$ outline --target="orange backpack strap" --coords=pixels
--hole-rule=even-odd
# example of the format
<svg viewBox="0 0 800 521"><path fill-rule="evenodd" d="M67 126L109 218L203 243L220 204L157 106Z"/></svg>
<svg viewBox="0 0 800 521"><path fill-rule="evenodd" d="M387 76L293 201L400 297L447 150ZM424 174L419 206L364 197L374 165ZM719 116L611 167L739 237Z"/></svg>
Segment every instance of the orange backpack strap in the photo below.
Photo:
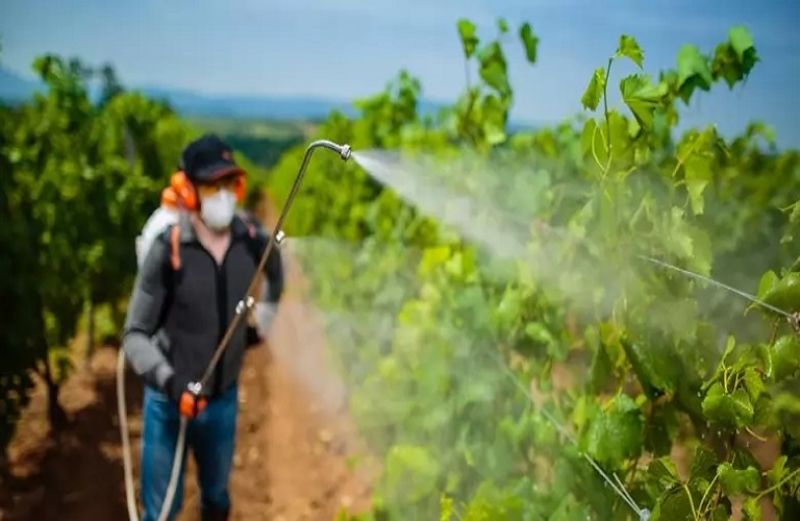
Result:
<svg viewBox="0 0 800 521"><path fill-rule="evenodd" d="M179 271L181 267L180 246L180 227L178 224L174 224L170 229L170 260L173 271Z"/></svg>

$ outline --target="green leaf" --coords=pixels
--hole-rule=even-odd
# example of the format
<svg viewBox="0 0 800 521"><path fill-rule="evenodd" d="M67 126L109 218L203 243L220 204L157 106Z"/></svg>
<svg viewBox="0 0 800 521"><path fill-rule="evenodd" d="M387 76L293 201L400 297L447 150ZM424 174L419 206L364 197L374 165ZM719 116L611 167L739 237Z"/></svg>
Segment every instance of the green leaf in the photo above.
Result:
<svg viewBox="0 0 800 521"><path fill-rule="evenodd" d="M614 369L612 362L604 345L598 345L595 349L589 374L588 386L591 391L596 393L604 389L613 381Z"/></svg>
<svg viewBox="0 0 800 521"><path fill-rule="evenodd" d="M465 509L461 518L464 521L482 521L487 520L510 521L522 518L524 503L521 497L509 491L499 490L492 482L484 481L479 487Z"/></svg>
<svg viewBox="0 0 800 521"><path fill-rule="evenodd" d="M780 423L775 412L774 403L772 398L769 394L763 393L756 402L754 406L754 418L753 423L756 425L763 426L773 430L776 430L780 428Z"/></svg>
<svg viewBox="0 0 800 521"><path fill-rule="evenodd" d="M601 98L606 79L605 76L605 70L602 68L597 68L594 72L586 89L581 99L582 105L586 108L595 111Z"/></svg>
<svg viewBox="0 0 800 521"><path fill-rule="evenodd" d="M800 338L795 334L790 334L779 337L771 348L774 378L777 382L795 374L800 368Z"/></svg>
<svg viewBox="0 0 800 521"><path fill-rule="evenodd" d="M772 469L767 472L767 477L769 486L776 486L785 477L787 473L786 464L788 460L788 455L781 455L776 461L773 465Z"/></svg>
<svg viewBox="0 0 800 521"><path fill-rule="evenodd" d="M681 96L685 102L688 102L695 88L699 88L708 92L712 83L712 78L707 57L703 56L697 47L688 43L682 47L679 52L677 57L678 85Z"/></svg>
<svg viewBox="0 0 800 521"><path fill-rule="evenodd" d="M712 158L708 154L693 153L683 164L685 174L685 178L692 208L694 214L699 215L703 213L704 209L704 205L703 192L711 179Z"/></svg>
<svg viewBox="0 0 800 521"><path fill-rule="evenodd" d="M731 515L728 505L724 504L721 504L716 507L710 515L710 521L730 521Z"/></svg>
<svg viewBox="0 0 800 521"><path fill-rule="evenodd" d="M497 91L503 97L511 96L511 89L508 81L506 60L499 42L493 42L481 49L478 54L478 58L480 62L479 74L481 78L491 87Z"/></svg>
<svg viewBox="0 0 800 521"><path fill-rule="evenodd" d="M534 64L537 59L537 51L539 39L533 31L531 25L526 22L520 27L519 34L520 38L522 41L528 63Z"/></svg>
<svg viewBox="0 0 800 521"><path fill-rule="evenodd" d="M681 486L676 486L667 490L658 498L651 517L651 521L695 521L692 506L692 500L696 505L702 495L693 493L691 501L685 489Z"/></svg>
<svg viewBox="0 0 800 521"><path fill-rule="evenodd" d="M800 311L800 273L794 272L789 272L779 280L762 296L762 300L769 304L787 312L793 312Z"/></svg>
<svg viewBox="0 0 800 521"><path fill-rule="evenodd" d="M746 520L751 521L761 521L762 517L761 509L759 504L759 500L755 497L751 497L746 499L742 507L744 515Z"/></svg>
<svg viewBox="0 0 800 521"><path fill-rule="evenodd" d="M644 438L642 414L635 402L626 395L622 394L616 396L610 403L606 412L593 420L589 428L586 439L587 453L602 464L617 468L625 463L627 459L637 457L643 449Z"/></svg>
<svg viewBox="0 0 800 521"><path fill-rule="evenodd" d="M710 450L700 445L696 450L692 463L691 470L691 476L694 478L702 478L707 481L711 481L716 473L719 461L716 455Z"/></svg>
<svg viewBox="0 0 800 521"><path fill-rule="evenodd" d="M665 456L652 461L648 468L648 475L654 479L656 479L665 490L680 482L676 467L674 462L670 456Z"/></svg>
<svg viewBox="0 0 800 521"><path fill-rule="evenodd" d="M440 499L440 510L439 521L451 521L454 513L454 504L453 499L445 494L443 494Z"/></svg>
<svg viewBox="0 0 800 521"><path fill-rule="evenodd" d="M755 403L765 388L764 383L758 371L755 368L751 367L745 371L744 378L745 386L752 402Z"/></svg>
<svg viewBox="0 0 800 521"><path fill-rule="evenodd" d="M418 267L419 274L423 276L433 273L448 261L452 255L452 251L450 247L444 245L427 248L424 250L423 255Z"/></svg>
<svg viewBox="0 0 800 521"><path fill-rule="evenodd" d="M630 59L641 69L643 65L643 52L635 38L631 36L623 34L620 38L619 46L616 52L616 56L620 57L624 56Z"/></svg>
<svg viewBox="0 0 800 521"><path fill-rule="evenodd" d="M476 27L474 23L467 19L460 19L457 24L457 26L465 57L468 59L474 54L479 43L479 39L476 35Z"/></svg>
<svg viewBox="0 0 800 521"><path fill-rule="evenodd" d="M720 77L723 77L730 89L738 82L745 78L757 60L754 47L745 53L745 62L738 56L736 51L730 43L718 45L715 51L714 57L711 63L712 76L715 80Z"/></svg>
<svg viewBox="0 0 800 521"><path fill-rule="evenodd" d="M757 292L757 297L762 300L772 289L778 282L779 278L773 271L768 271L763 274L760 280Z"/></svg>
<svg viewBox="0 0 800 521"><path fill-rule="evenodd" d="M731 394L725 393L721 383L718 382L711 386L702 403L703 414L710 420L723 426L735 429L740 429L750 424L754 415L754 410L747 392L742 389L737 389Z"/></svg>
<svg viewBox="0 0 800 521"><path fill-rule="evenodd" d="M548 518L548 521L572 521L577 520L590 519L589 507L576 499L573 494L568 494L562 498L557 507ZM499 519L498 518L484 518L487 519ZM510 518L505 521L512 521ZM515 520L523 518L515 518Z"/></svg>
<svg viewBox="0 0 800 521"><path fill-rule="evenodd" d="M626 77L620 82L620 89L625 103L631 110L639 123L643 128L648 129L652 128L653 118L653 112L660 104L667 92L667 88L666 84L653 85L648 75L637 74Z"/></svg>
<svg viewBox="0 0 800 521"><path fill-rule="evenodd" d="M754 42L752 36L747 28L743 26L735 26L729 30L729 40L731 45L740 61L740 62L744 62L746 53L750 50L754 49Z"/></svg>
<svg viewBox="0 0 800 521"><path fill-rule="evenodd" d="M481 112L483 116L482 130L488 144L493 145L499 144L505 141L507 137L505 130L505 126L507 115L507 105L497 96L490 95L485 97L481 105Z"/></svg>
<svg viewBox="0 0 800 521"><path fill-rule="evenodd" d="M393 445L386 456L384 476L386 481L387 489L396 501L416 502L423 499L436 489L436 480L440 469L438 464L425 447L409 445Z"/></svg>
<svg viewBox="0 0 800 521"><path fill-rule="evenodd" d="M522 293L519 289L510 287L505 290L501 300L494 310L493 317L496 325L499 330L506 330L513 327L520 319L523 298Z"/></svg>
<svg viewBox="0 0 800 521"><path fill-rule="evenodd" d="M717 473L718 478L724 492L729 498L747 493L756 494L760 488L761 477L759 471L753 467L749 467L743 470L734 469L729 463L724 463L719 466Z"/></svg>
<svg viewBox="0 0 800 521"><path fill-rule="evenodd" d="M727 363L727 359L733 352L736 346L736 339L734 335L729 335L726 340L726 344L721 359L724 363Z"/></svg>
<svg viewBox="0 0 800 521"><path fill-rule="evenodd" d="M530 322L525 327L525 333L528 338L537 343L548 346L556 342L554 338L544 325L538 322Z"/></svg>
<svg viewBox="0 0 800 521"><path fill-rule="evenodd" d="M669 348L661 343L652 343L638 342L625 339L620 342L627 358L637 376L643 385L646 393L654 397L657 391L675 392L683 375L681 369L681 361L673 349ZM665 329L669 330L675 327L669 324ZM675 323L679 322L681 318L676 318Z"/></svg>
<svg viewBox="0 0 800 521"><path fill-rule="evenodd" d="M497 26L500 33L503 34L507 33L509 28L508 25L507 21L503 18L502 17L497 19Z"/></svg>

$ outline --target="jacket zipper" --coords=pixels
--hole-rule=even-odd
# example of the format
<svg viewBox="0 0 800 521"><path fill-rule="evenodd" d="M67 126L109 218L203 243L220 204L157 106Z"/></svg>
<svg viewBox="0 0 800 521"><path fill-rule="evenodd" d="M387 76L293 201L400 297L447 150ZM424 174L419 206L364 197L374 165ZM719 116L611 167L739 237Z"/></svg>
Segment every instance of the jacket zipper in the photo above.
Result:
<svg viewBox="0 0 800 521"><path fill-rule="evenodd" d="M225 330L228 324L227 315L227 281L224 271L228 256L234 245L235 238L231 235L231 241L224 255L221 263L218 263L211 253L197 240L201 250L205 252L211 260L215 270L215 289L218 320L218 337L215 349L217 348L224 335ZM226 353L223 353L215 369L213 378L214 382L212 395L219 395L221 392L223 369L224 369Z"/></svg>

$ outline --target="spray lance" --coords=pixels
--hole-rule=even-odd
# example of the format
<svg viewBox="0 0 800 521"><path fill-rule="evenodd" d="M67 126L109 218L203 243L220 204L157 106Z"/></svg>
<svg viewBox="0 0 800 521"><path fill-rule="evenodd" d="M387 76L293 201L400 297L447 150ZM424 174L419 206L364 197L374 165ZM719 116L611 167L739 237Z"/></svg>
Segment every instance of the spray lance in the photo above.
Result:
<svg viewBox="0 0 800 521"><path fill-rule="evenodd" d="M206 369L199 379L188 384L179 404L181 415L178 438L169 481L164 501L157 521L166 521L172 508L183 458L188 419L196 410L197 404L201 402L204 389L237 329L246 315L255 305L254 295L258 286L258 276L264 269L270 253L283 242L285 235L282 228L289 210L298 192L311 157L317 148L323 148L336 152L344 162L351 157L351 148L348 144L340 145L328 140L316 140L307 147L299 169L283 207L243 299L238 302L235 312ZM125 356L123 350L119 350L117 371L117 388L118 410L123 451L123 460L127 506L130 521L139 521L134 489L130 444L124 388Z"/></svg>

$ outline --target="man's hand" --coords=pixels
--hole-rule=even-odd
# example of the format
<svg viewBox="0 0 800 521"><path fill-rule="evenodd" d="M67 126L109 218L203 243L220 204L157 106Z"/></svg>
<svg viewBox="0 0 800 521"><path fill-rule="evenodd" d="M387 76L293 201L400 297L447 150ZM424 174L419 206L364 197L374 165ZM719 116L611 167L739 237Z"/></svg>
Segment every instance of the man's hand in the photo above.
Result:
<svg viewBox="0 0 800 521"><path fill-rule="evenodd" d="M267 302L256 302L250 313L250 323L256 328L259 337L263 340L267 337L277 312L277 306L275 303Z"/></svg>
<svg viewBox="0 0 800 521"><path fill-rule="evenodd" d="M201 395L200 389L192 388L197 385L177 378L173 375L167 383L166 390L169 398L177 402L179 407L179 411L181 415L191 419L197 417L205 408L207 404L206 398Z"/></svg>

